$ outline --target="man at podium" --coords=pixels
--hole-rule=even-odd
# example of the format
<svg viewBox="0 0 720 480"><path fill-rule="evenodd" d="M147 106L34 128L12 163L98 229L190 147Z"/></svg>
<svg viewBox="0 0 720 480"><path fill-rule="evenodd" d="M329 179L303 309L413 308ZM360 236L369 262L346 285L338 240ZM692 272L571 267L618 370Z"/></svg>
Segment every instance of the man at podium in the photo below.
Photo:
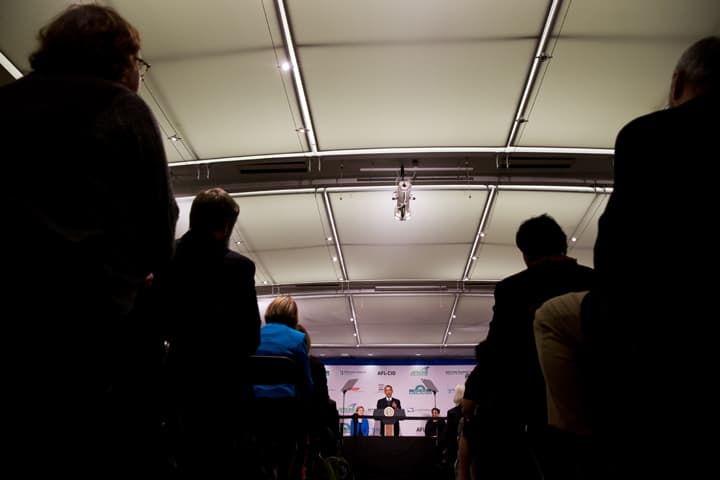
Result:
<svg viewBox="0 0 720 480"><path fill-rule="evenodd" d="M389 406L395 410L402 409L400 400L393 397L393 387L390 385L385 385L384 390L385 396L377 401L377 411L382 411ZM399 424L399 420L396 420L393 425L394 436L399 436L400 429ZM385 423L381 422L380 435L385 437Z"/></svg>

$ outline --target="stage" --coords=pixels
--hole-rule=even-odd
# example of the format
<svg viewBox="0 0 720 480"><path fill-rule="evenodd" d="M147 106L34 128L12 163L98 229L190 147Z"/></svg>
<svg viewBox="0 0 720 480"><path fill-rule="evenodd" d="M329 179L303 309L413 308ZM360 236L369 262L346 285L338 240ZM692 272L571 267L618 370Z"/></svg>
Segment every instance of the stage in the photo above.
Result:
<svg viewBox="0 0 720 480"><path fill-rule="evenodd" d="M435 439L427 437L343 437L342 453L351 465L356 480L425 480L448 479L453 478L450 468L442 465L440 449L436 444Z"/></svg>

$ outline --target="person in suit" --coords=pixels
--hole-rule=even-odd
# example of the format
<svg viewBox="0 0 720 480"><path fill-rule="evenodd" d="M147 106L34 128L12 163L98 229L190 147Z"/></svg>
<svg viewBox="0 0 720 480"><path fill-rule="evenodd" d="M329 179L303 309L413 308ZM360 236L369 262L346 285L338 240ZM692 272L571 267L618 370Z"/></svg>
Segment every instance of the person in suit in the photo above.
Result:
<svg viewBox="0 0 720 480"><path fill-rule="evenodd" d="M390 385L385 385L384 390L385 396L377 401L377 410L383 410L388 407L390 407L397 410L402 408L400 400L393 397L393 387ZM394 436L399 436L400 428L399 421L396 421L393 428ZM381 436L385 436L384 429L384 425L381 421L381 428L380 430Z"/></svg>
<svg viewBox="0 0 720 480"><path fill-rule="evenodd" d="M31 73L0 88L1 124L5 154L5 199L2 217L12 232L3 235L4 273L11 280L2 291L3 304L7 311L22 312L22 318L3 322L4 388L14 393L7 398L3 429L10 441L5 468L32 476L64 475L105 478L137 471L139 426L135 423L146 399L137 392L137 376L127 368L138 365L136 342L142 344L147 332L129 318L137 296L152 273L162 268L172 256L177 209L170 183L162 137L153 114L137 93L145 67L139 31L113 9L96 4L70 5L38 32L39 46L30 57Z"/></svg>
<svg viewBox="0 0 720 480"><path fill-rule="evenodd" d="M359 418L364 415L364 406L357 406L355 413L351 419L350 426L350 436L357 437L365 437L369 436L369 423L367 418Z"/></svg>
<svg viewBox="0 0 720 480"><path fill-rule="evenodd" d="M156 315L164 319L164 335L169 344L167 363L171 396L179 416L179 448L177 462L183 475L195 478L227 475L241 467L239 460L246 450L251 433L243 414L252 408L253 395L252 386L243 373L248 370L250 358L260 343L260 319L254 282L255 266L251 260L229 248L229 241L239 214L239 207L233 198L222 188L211 188L198 193L192 202L189 218L189 230L177 241L175 255L170 265L155 276L154 287ZM253 459L247 458L246 465Z"/></svg>
<svg viewBox="0 0 720 480"><path fill-rule="evenodd" d="M717 159L718 112L720 108L720 36L710 36L693 43L680 57L672 75L668 108L634 119L622 128L615 141L614 189L600 219L593 257L599 283L585 295L560 297L546 304L535 319L539 350L546 348L559 360L563 354L567 360L556 365L544 363L549 388L562 408L555 420L562 426L576 427L578 414L585 416L581 421L595 438L598 463L593 468L606 478L699 477L717 466L708 462L714 457L702 431L716 431L717 397L712 386L717 360L714 331L711 335L708 313L716 308L717 289L712 281L697 280L698 267L713 273L718 267L715 238L697 232L708 222L707 209L717 204L716 177L703 170L705 163L693 175L695 162ZM574 407L571 396L575 396L582 391L586 402ZM669 196L657 191L660 185L672 186ZM632 241L646 239L641 248L632 248ZM583 383L562 383L570 378L580 378ZM567 375L577 369L580 375Z"/></svg>
<svg viewBox="0 0 720 480"><path fill-rule="evenodd" d="M543 214L526 220L519 226L516 235L516 244L528 268L499 281L494 290L495 302L482 360L476 368L483 370L480 383L472 388L481 394L472 398L481 406L474 420L480 423L485 437L482 450L476 454L476 467L478 474L488 478L511 476L518 478L537 478L540 469L544 474L550 474L556 462L552 459L552 452L547 447L545 387L534 339L533 322L536 308L550 298L569 292L586 290L592 286L595 272L567 255L567 237L561 226L549 215Z"/></svg>

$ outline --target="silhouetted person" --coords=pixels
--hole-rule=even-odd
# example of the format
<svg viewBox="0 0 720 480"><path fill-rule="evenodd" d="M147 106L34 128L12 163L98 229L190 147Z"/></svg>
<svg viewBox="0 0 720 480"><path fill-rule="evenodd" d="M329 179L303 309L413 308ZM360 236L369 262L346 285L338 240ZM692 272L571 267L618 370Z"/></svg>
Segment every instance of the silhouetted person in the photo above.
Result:
<svg viewBox="0 0 720 480"><path fill-rule="evenodd" d="M252 457L248 453L250 430L248 418L241 418L252 409L253 391L247 374L250 355L254 354L259 342L260 319L254 283L255 265L251 260L228 248L229 240L239 214L239 206L224 189L212 188L197 194L191 206L188 231L177 241L176 252L170 267L156 276L155 289L160 307L157 314L165 319L167 338L169 342L168 366L172 397L178 411L179 429L177 460L182 474L190 478L226 478L248 470Z"/></svg>
<svg viewBox="0 0 720 480"><path fill-rule="evenodd" d="M720 108L720 36L698 40L682 54L673 74L668 108L630 121L618 134L615 146L614 188L600 222L593 256L599 284L585 296L564 296L547 303L537 314L538 347L562 363L544 363L552 403L551 420L570 431L593 434L599 446L592 470L601 478L698 478L715 469L713 449L704 432L717 430L717 397L714 393L717 359L713 321L708 315L716 309L714 281L698 280L698 267L712 274L718 267L715 238L698 230L708 223L708 209L716 206L716 178L702 168L696 175L691 166L701 159L717 159L718 112ZM663 185L671 186L671 196L658 189ZM643 241L636 249L632 242ZM580 395L588 401L578 403Z"/></svg>
<svg viewBox="0 0 720 480"><path fill-rule="evenodd" d="M477 415L487 439L476 461L477 473L485 478L539 478L540 470L550 475L554 466L546 440L546 428L547 420L544 382L537 355L533 330L535 309L548 299L567 292L585 290L591 287L594 276L593 269L578 264L575 259L567 256L567 237L559 224L550 216L544 214L524 221L516 232L516 245L522 254L527 268L498 282L495 288L493 314L486 341L488 351L483 355L485 362L477 367L487 369L483 376L488 383L481 388L483 397L478 399L484 408Z"/></svg>
<svg viewBox="0 0 720 480"><path fill-rule="evenodd" d="M137 364L133 342L143 331L133 331L127 318L147 277L171 259L177 210L171 190L161 136L151 111L137 93L144 62L140 57L141 38L137 30L111 8L97 5L73 5L40 30L38 49L30 56L31 73L0 88L0 124L5 152L4 173L6 179L3 220L11 231L4 235L4 273L10 281L3 290L3 306L21 316L3 321L4 388L7 392L2 429L9 441L4 452L8 461L3 467L29 477L72 475L102 478L138 470L136 416L138 390L127 364Z"/></svg>

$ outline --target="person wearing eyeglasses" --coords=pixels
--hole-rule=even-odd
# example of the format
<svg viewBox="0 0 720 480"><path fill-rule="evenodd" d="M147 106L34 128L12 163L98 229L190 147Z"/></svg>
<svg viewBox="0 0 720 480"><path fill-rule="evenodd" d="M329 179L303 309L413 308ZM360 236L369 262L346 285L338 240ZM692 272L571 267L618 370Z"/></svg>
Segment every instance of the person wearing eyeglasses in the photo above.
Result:
<svg viewBox="0 0 720 480"><path fill-rule="evenodd" d="M151 277L171 260L178 210L170 184L162 137L150 109L137 93L145 67L140 57L141 34L114 9L94 4L70 5L39 31L39 46L29 58L30 70L21 78L0 87L1 127L4 150L4 220L11 230L4 237L4 271L12 281L3 291L3 306L22 313L22 319L3 323L5 366L4 387L13 392L7 399L2 432L14 441L7 447L5 469L21 471L28 477L65 476L88 478L127 478L149 468L141 450L155 428L141 422L148 418L151 398L142 388L151 383L154 357L139 356L152 328L131 321L137 295Z"/></svg>

